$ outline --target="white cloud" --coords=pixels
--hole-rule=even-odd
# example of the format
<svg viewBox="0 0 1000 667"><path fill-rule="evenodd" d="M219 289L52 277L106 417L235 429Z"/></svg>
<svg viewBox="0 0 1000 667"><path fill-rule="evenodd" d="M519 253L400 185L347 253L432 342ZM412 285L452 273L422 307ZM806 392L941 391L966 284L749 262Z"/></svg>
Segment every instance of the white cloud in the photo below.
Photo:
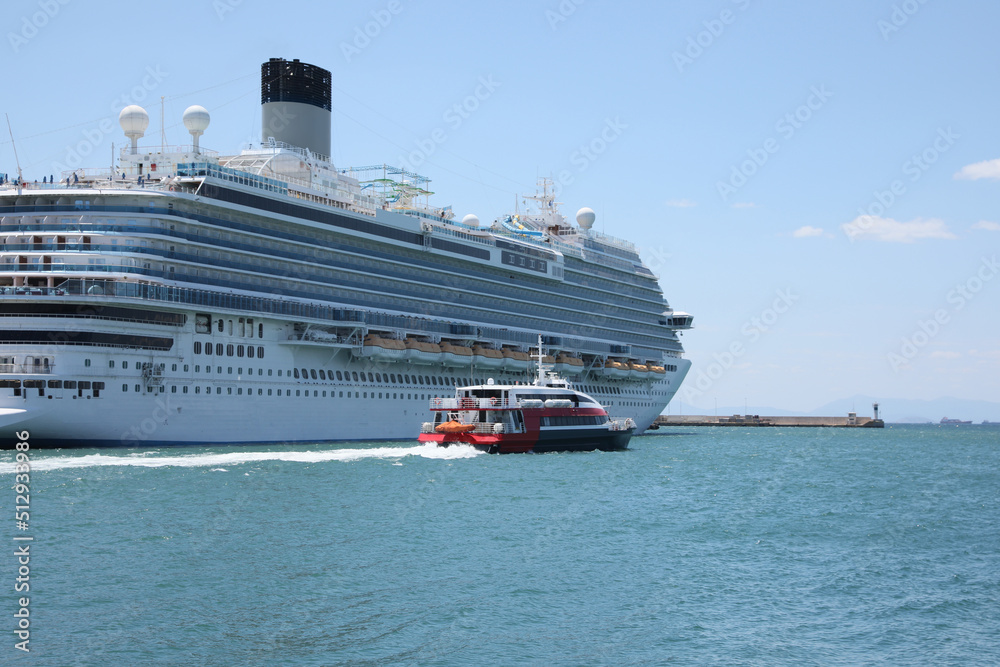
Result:
<svg viewBox="0 0 1000 667"><path fill-rule="evenodd" d="M951 240L957 238L942 220L936 219L917 219L907 222L900 222L892 219L875 216L866 215L860 216L849 223L843 224L841 228L850 240L870 240L897 243L912 243L918 240L927 239L946 239Z"/></svg>
<svg viewBox="0 0 1000 667"><path fill-rule="evenodd" d="M738 209L747 208L755 208L756 204L752 202L738 202L731 205L732 208L740 208Z"/></svg>
<svg viewBox="0 0 1000 667"><path fill-rule="evenodd" d="M980 229L992 231L1000 231L1000 223L993 222L989 221L979 221L971 227L974 229Z"/></svg>
<svg viewBox="0 0 1000 667"><path fill-rule="evenodd" d="M953 176L957 179L970 180L989 179L1000 180L1000 159L994 159L980 162L965 166Z"/></svg>
<svg viewBox="0 0 1000 667"><path fill-rule="evenodd" d="M697 205L696 202L692 201L688 199L681 199L679 200L670 200L666 202L666 206L673 207L682 208L693 207Z"/></svg>
<svg viewBox="0 0 1000 667"><path fill-rule="evenodd" d="M823 229L806 225L798 229L793 232L793 237L798 238L805 238L821 236L824 234Z"/></svg>

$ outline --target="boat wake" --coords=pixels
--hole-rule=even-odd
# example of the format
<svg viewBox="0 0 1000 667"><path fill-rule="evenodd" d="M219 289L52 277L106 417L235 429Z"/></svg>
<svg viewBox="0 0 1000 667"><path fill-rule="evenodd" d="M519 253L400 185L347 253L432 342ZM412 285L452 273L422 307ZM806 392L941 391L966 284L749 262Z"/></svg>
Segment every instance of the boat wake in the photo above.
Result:
<svg viewBox="0 0 1000 667"><path fill-rule="evenodd" d="M440 447L433 443L415 446L317 450L260 452L232 451L180 455L162 454L158 451L121 455L91 454L79 456L56 456L48 457L34 452L30 463L32 471L42 471L80 468L125 466L154 468L161 467L207 467L220 472L228 471L229 466L266 461L281 461L305 463L352 462L367 459L400 459L413 456L421 458L446 460L471 458L483 454L470 445L458 445L447 447ZM11 474L15 472L15 462L1 462L0 474Z"/></svg>

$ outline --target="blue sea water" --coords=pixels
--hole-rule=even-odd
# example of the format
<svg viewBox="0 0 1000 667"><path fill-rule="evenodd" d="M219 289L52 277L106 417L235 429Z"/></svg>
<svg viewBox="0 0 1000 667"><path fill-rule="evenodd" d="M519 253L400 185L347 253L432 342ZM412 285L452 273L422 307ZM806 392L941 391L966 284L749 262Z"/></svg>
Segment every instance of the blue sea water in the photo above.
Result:
<svg viewBox="0 0 1000 667"><path fill-rule="evenodd" d="M32 451L30 531L14 529L13 451L0 452L2 537L8 545L0 559L3 628L0 663L43 665L486 665L996 665L1000 653L1000 428L983 426L891 426L883 430L787 428L687 428L634 439L630 451L494 456L461 447L440 449L411 442L257 448L215 448ZM14 535L30 534L30 655L14 649Z"/></svg>

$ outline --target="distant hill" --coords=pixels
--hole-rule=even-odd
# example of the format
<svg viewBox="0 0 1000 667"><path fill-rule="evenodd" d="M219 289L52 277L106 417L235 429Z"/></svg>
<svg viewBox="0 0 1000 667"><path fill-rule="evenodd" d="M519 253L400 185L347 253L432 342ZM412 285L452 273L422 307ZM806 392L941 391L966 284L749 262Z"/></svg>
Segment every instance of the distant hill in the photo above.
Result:
<svg viewBox="0 0 1000 667"><path fill-rule="evenodd" d="M942 417L973 421L978 424L984 420L1000 422L1000 403L977 400L970 400L947 397L930 400L879 398L863 395L857 395L852 397L839 399L805 412L749 405L746 409L746 413L767 416L841 416L854 410L861 416L872 416L872 404L877 401L880 405L880 415L886 422L903 423L914 423L939 422ZM678 414L679 408L682 414L727 415L744 414L744 406L723 406L707 408L686 404L681 407L675 400L669 407L669 414Z"/></svg>

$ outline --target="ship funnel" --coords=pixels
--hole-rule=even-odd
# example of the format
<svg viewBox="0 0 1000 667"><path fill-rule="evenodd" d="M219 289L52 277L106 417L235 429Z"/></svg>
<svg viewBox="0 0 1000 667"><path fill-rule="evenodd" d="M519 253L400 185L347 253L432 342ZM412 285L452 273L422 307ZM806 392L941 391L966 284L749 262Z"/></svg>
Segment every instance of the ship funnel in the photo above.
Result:
<svg viewBox="0 0 1000 667"><path fill-rule="evenodd" d="M328 160L331 150L331 75L328 70L296 60L288 61L281 58L272 58L261 65L262 141L267 144L271 139L302 148L306 148Z"/></svg>

